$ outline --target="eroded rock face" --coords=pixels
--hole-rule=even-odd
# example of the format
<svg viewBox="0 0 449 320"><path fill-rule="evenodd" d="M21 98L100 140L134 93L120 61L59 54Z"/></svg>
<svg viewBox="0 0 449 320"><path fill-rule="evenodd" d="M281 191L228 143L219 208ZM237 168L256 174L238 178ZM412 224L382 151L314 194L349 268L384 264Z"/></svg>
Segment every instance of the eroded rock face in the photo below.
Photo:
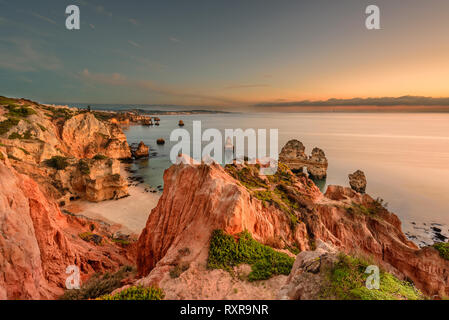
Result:
<svg viewBox="0 0 449 320"><path fill-rule="evenodd" d="M37 184L27 176L19 174L4 160L0 160L0 222L0 287L0 299L53 299L62 294L65 286L66 272L66 267L70 265L79 266L82 278L95 272L103 272L116 269L121 265L131 263L129 255L122 249L110 244L96 246L85 242L78 237L78 233L89 230L86 222L70 217L64 216L60 211L57 204L44 195Z"/></svg>
<svg viewBox="0 0 449 320"><path fill-rule="evenodd" d="M67 145L68 153L78 158L91 158L100 153L112 158L121 159L131 158L130 150L126 140L126 137L120 127L116 124L103 122L99 120L91 113L83 113L73 117L65 122L63 126L61 135L63 142Z"/></svg>
<svg viewBox="0 0 449 320"><path fill-rule="evenodd" d="M246 229L260 242L273 246L273 239L283 239L283 245L296 245L302 250L310 250L314 244L323 241L348 254L368 255L378 265L401 279L410 278L419 289L428 295L448 296L449 292L449 262L440 257L436 249L428 248L420 249L403 234L400 221L397 216L385 209L380 203L369 196L341 186L329 186L324 196L306 177L297 176L292 183L282 188L284 194L294 206L300 222L293 233L285 212L281 212L273 205L263 206L250 189L258 190L259 186L245 187L217 165L194 165L180 164L171 166L166 172L164 178L164 192L156 208L151 212L146 227L139 238L137 263L139 272L143 277L139 283L144 285L159 284L168 288L174 284L167 281L167 276L173 265L179 262L179 252L188 247L190 255L182 258L185 263L198 266L194 270L205 270L211 231L215 229L221 229L230 234L236 234ZM304 298L313 296L314 284L313 275L308 275L311 284L304 283L300 291L290 294ZM255 181L253 176L246 184Z"/></svg>
<svg viewBox="0 0 449 320"><path fill-rule="evenodd" d="M357 192L361 193L365 193L367 183L365 175L363 171L359 170L358 170L353 173L348 175L351 188Z"/></svg>
<svg viewBox="0 0 449 320"><path fill-rule="evenodd" d="M298 254L297 256L291 272L285 284L280 290L277 298L283 300L318 300L322 289L328 284L327 273L334 265L338 258L338 252L335 247L318 240L316 249L313 251L305 251Z"/></svg>
<svg viewBox="0 0 449 320"><path fill-rule="evenodd" d="M281 239L284 245L295 245L302 249L308 248L305 225L300 223L292 231L288 215L274 207L265 207L261 201L251 196L245 188L233 178L218 164L205 165L187 164L172 165L164 174L164 191L156 208L152 210L145 228L139 238L137 264L140 275L146 277L145 283L151 283L158 282L170 266L174 265L178 258L179 251L185 248L189 249L190 254L184 258L186 263L196 262L205 266L208 254L210 237L213 230L221 229L230 234L236 234L245 230L249 231L256 240L262 243L270 243L277 239Z"/></svg>
<svg viewBox="0 0 449 320"><path fill-rule="evenodd" d="M149 157L149 147L145 145L143 141L141 141L135 149L136 150L132 150L132 154L134 158L138 159L141 158L145 158Z"/></svg>
<svg viewBox="0 0 449 320"><path fill-rule="evenodd" d="M305 155L305 147L300 141L296 140L289 140L286 144L282 149L279 155L279 161L285 164L292 170L295 172L302 172L303 168L307 168L307 172L311 178L319 180L326 178L327 174L328 162L326 157L324 151L318 148L314 148L310 156Z"/></svg>

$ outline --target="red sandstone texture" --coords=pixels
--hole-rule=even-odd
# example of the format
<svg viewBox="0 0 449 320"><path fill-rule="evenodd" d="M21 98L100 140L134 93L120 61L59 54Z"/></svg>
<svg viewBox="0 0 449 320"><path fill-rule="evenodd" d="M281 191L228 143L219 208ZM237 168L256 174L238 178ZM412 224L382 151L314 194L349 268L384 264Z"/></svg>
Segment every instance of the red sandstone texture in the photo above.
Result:
<svg viewBox="0 0 449 320"><path fill-rule="evenodd" d="M132 255L121 248L107 242L100 246L85 242L79 238L78 233L89 230L89 223L75 218L63 215L55 202L44 195L34 181L26 175L19 174L8 164L8 159L4 157L0 162L0 299L53 299L62 294L65 286L66 272L66 266L75 265L80 268L81 276L85 278L95 272L103 272L116 269L120 266L126 264L131 264Z"/></svg>
<svg viewBox="0 0 449 320"><path fill-rule="evenodd" d="M409 278L427 295L449 296L449 261L442 259L434 248L420 249L402 234L400 219L368 195L358 193L349 188L331 185L323 196L315 186L310 187L310 181L302 175L294 184L292 195L301 206L299 212L301 219L294 232L290 227L285 214L273 206L266 207L219 165L196 165L180 164L169 167L164 176L164 192L156 208L152 210L144 230L139 238L137 252L137 264L140 275L144 277L141 282L146 285L157 284L168 287L174 287L165 280L170 268L180 262L205 266L212 229L221 229L230 234L236 234L247 229L257 241L280 248L284 246L296 244L300 250L311 250L318 240L333 244L340 250L351 254L368 255L388 271L402 278ZM189 254L183 255L187 247Z"/></svg>

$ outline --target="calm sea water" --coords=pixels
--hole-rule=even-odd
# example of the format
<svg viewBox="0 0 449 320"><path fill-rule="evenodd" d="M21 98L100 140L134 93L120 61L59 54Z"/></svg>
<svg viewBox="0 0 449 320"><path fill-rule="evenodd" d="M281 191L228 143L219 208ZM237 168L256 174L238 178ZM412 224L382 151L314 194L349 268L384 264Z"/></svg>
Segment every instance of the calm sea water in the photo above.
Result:
<svg viewBox="0 0 449 320"><path fill-rule="evenodd" d="M329 161L328 175L326 185L333 184L348 185L348 174L360 169L364 171L368 181L367 192L374 197L380 197L389 203L388 208L395 213L404 221L449 224L449 114L363 113L299 113L295 114L277 113L268 114L236 114L161 116L161 125L157 127L132 126L124 130L130 143L144 141L150 148L151 156L149 161L139 161L134 164L137 174L142 176L147 184L154 187L163 184L163 171L171 165L169 158L170 148L177 142L170 142L170 134L173 129L178 128L178 121L182 119L186 124L184 128L191 132L193 120L201 120L203 129L216 128L220 130L242 128L279 129L279 151L289 139L299 139L306 147L306 153L310 153L313 147L317 146L324 150ZM157 138L165 138L166 144L162 146L156 144Z"/></svg>

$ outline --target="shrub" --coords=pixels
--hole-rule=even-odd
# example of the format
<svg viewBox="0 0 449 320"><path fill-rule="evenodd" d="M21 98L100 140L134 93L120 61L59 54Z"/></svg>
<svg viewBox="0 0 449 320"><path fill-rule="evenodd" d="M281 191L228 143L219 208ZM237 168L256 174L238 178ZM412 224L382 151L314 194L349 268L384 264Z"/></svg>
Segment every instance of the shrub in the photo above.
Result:
<svg viewBox="0 0 449 320"><path fill-rule="evenodd" d="M113 295L106 295L99 298L98 300L164 300L165 295L162 289L155 287L150 287L146 288L141 286L133 286Z"/></svg>
<svg viewBox="0 0 449 320"><path fill-rule="evenodd" d="M135 276L135 268L128 266L124 266L116 272L112 274L106 272L104 275L94 274L87 282L83 284L79 290L74 289L70 290L66 290L64 294L59 298L62 300L75 300L94 299L104 295L108 294L122 286L122 280L128 278Z"/></svg>
<svg viewBox="0 0 449 320"><path fill-rule="evenodd" d="M50 159L46 160L47 167L48 166L54 168L58 170L64 170L69 164L66 157L58 156L54 156Z"/></svg>
<svg viewBox="0 0 449 320"><path fill-rule="evenodd" d="M47 128L42 125L38 123L37 125L38 125L40 129L44 132L47 131Z"/></svg>
<svg viewBox="0 0 449 320"><path fill-rule="evenodd" d="M91 232L84 232L79 234L79 237L83 240L87 242L92 242L97 245L101 245L103 241L103 238L99 235L95 234Z"/></svg>
<svg viewBox="0 0 449 320"><path fill-rule="evenodd" d="M90 169L89 165L86 160L81 159L78 163L78 168L81 173L86 175L90 174Z"/></svg>
<svg viewBox="0 0 449 320"><path fill-rule="evenodd" d="M414 287L412 283L400 280L391 274L380 270L380 282L379 289L368 289L366 286L366 279L370 275L364 272L370 263L364 260L341 254L337 262L329 273L329 285L325 286L322 293L322 298L332 298L342 300L417 300L426 298L419 290Z"/></svg>
<svg viewBox="0 0 449 320"><path fill-rule="evenodd" d="M207 264L209 268L215 269L220 268L232 272L233 267L244 263L251 265L252 269L247 280L251 281L269 279L271 276L281 274L288 275L293 265L294 259L286 254L275 251L273 248L263 245L253 239L250 233L245 231L237 235L239 239L236 241L233 236L225 234L222 230L213 230L212 237L210 243L209 255Z"/></svg>
<svg viewBox="0 0 449 320"><path fill-rule="evenodd" d="M20 120L15 118L8 118L8 119L1 122L0 123L0 135L2 135L8 132L10 129L18 124Z"/></svg>
<svg viewBox="0 0 449 320"><path fill-rule="evenodd" d="M96 160L103 160L108 159L108 157L104 155L100 154L98 154L94 156L93 159Z"/></svg>
<svg viewBox="0 0 449 320"><path fill-rule="evenodd" d="M7 114L7 117L21 118L25 118L31 115L36 114L36 111L33 109L27 106L20 106L15 104L11 104L6 107L9 111Z"/></svg>
<svg viewBox="0 0 449 320"><path fill-rule="evenodd" d="M439 251L441 257L447 260L449 260L449 243L441 242L433 244L435 245L432 246Z"/></svg>
<svg viewBox="0 0 449 320"><path fill-rule="evenodd" d="M185 262L183 262L176 264L170 271L170 277L173 278L177 278L184 272L189 269L190 265L189 264Z"/></svg>

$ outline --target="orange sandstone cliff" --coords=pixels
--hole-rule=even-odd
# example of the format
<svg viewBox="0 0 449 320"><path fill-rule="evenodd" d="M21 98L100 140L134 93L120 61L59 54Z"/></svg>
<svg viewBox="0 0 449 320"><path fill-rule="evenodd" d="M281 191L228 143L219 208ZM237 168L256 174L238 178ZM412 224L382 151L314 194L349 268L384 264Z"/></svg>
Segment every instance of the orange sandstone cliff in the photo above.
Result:
<svg viewBox="0 0 449 320"><path fill-rule="evenodd" d="M206 266L212 230L219 229L234 236L246 229L258 241L285 253L285 248L295 246L301 251L314 249L317 242L326 242L344 252L369 257L386 270L400 278L412 280L416 287L428 295L448 296L449 292L449 261L440 257L438 251L430 247L421 249L406 238L401 229L401 224L397 216L385 209L380 201L346 187L330 186L324 195L305 174L294 175L291 171L282 166L275 176L260 177L257 170L245 165L229 166L225 169L217 164L177 164L166 170L164 177L164 192L157 206L151 213L138 242L137 261L138 270L142 278L138 283L146 285L158 285L166 290L168 297L176 299L191 298L197 299L214 298L274 298L270 294L280 289L279 283L285 283L285 279L277 279L266 296L261 294L265 290L247 285L238 288L246 292L245 296L232 295L230 288L242 284L237 281L228 281L226 272L210 271ZM179 278L171 279L169 272L181 264L189 267ZM223 296L222 291L230 296Z"/></svg>

